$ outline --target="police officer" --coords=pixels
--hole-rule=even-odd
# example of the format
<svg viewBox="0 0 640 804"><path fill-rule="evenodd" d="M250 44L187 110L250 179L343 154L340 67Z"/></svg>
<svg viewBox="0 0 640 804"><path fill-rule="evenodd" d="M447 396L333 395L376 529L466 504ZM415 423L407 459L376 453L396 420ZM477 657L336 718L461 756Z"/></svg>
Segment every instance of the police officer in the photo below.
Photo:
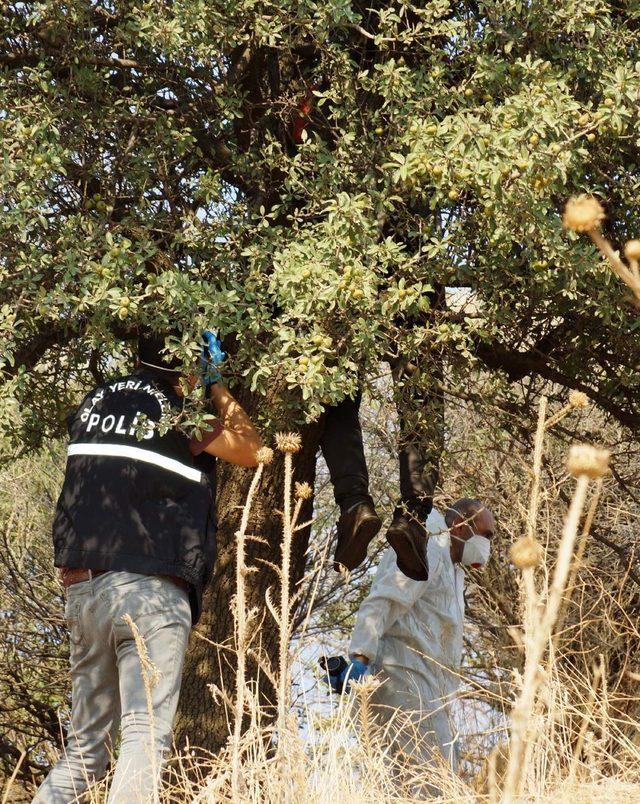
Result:
<svg viewBox="0 0 640 804"><path fill-rule="evenodd" d="M203 590L215 559L215 457L243 466L255 466L260 439L247 415L222 383L216 365L225 357L214 334L205 333L209 397L217 414L212 430L200 441L191 440L174 425L183 404L181 381L194 388L197 376L185 376L164 355L164 339L144 334L139 340L137 367L131 374L109 382L90 392L69 420L70 441L65 477L53 525L55 562L66 590L66 615L69 629L72 690L71 721L64 752L33 799L40 804L68 804L105 773L119 728L122 741L109 796L109 804L144 801L155 791L172 732L190 627L199 617Z"/></svg>

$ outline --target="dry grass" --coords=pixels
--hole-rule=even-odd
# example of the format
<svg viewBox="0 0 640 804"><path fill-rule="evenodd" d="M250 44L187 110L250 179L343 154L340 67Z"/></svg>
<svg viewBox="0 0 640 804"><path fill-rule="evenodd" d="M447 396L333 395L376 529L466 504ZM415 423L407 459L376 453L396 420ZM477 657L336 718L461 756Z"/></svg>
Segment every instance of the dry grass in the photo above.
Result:
<svg viewBox="0 0 640 804"><path fill-rule="evenodd" d="M634 620L618 622L606 612L618 612L604 578L589 571L583 560L589 544L589 532L600 496L600 480L589 476L589 462L575 464L575 489L561 526L548 519L544 507L545 491L542 470L547 434L573 407L568 405L558 414L548 417L544 398L538 419L528 505L520 529L537 545L537 562L520 571L519 596L520 623L514 623L510 633L522 656L522 671L511 669L512 684L492 691L491 707L509 712L510 745L503 741L480 762L472 760L464 777L454 777L444 763L418 767L405 763L403 755L390 749L400 736L413 728L400 711L380 722L370 707L377 680L372 679L355 686L351 696L333 700L322 715L309 704L303 730L292 713L291 689L296 657L291 648L292 618L299 591L289 589L287 561L295 534L309 523L298 523L303 491L295 487L292 442L284 441L286 472L282 506L283 560L277 570L278 586L268 598L268 608L281 630L276 666L272 666L258 649L258 613L246 610L244 585L248 574L260 568L245 566L244 547L251 503L264 466L257 468L237 535L239 555L235 599L237 667L237 689L220 693L217 704L228 708L230 727L229 745L216 757L184 752L177 754L161 799L174 802L236 802L334 804L338 802L406 802L424 799L424 790L438 791L441 802L640 802L640 743L635 722L624 712L619 692L608 688L604 653L571 654L598 605L604 646L610 635L626 628L630 641L640 639ZM278 692L277 718L262 710L246 674L246 656L251 651ZM570 601L578 603L572 610L572 640L562 639ZM108 779L92 790L91 802L104 802ZM495 742L495 736L487 732L485 746ZM12 801L8 789L3 800Z"/></svg>
<svg viewBox="0 0 640 804"><path fill-rule="evenodd" d="M299 505L292 495L292 464L288 453L283 520L283 566L280 573L280 606L271 606L281 630L279 666L270 671L280 694L276 728L263 715L249 687L235 693L243 700L249 726L240 734L236 730L227 750L215 757L199 758L195 775L192 759L183 755L167 793L168 800L196 802L305 802L321 804L339 801L367 802L424 800L424 790L438 791L440 801L463 802L630 802L640 800L640 748L630 735L630 725L612 703L602 657L595 657L590 676L560 655L559 634L569 599L581 595L577 573L588 539L600 492L600 481L590 476L589 463L577 463L575 491L558 539L549 533L540 543L541 566L524 568L520 586L522 626L512 632L524 655L524 673L515 672L514 686L501 704L510 714L510 746L503 742L468 778L453 777L445 763L417 767L405 764L403 757L390 749L399 735L413 728L400 711L380 724L373 713L369 699L378 682L374 679L355 686L350 696L334 701L330 715L320 716L309 707L304 731L299 729L290 712L291 658L289 654L291 604L286 579L287 548L296 531ZM545 434L572 409L572 404L548 419L543 399L538 422L530 500L526 521L528 537L535 539L540 527L538 519ZM553 561L547 547L554 542Z"/></svg>

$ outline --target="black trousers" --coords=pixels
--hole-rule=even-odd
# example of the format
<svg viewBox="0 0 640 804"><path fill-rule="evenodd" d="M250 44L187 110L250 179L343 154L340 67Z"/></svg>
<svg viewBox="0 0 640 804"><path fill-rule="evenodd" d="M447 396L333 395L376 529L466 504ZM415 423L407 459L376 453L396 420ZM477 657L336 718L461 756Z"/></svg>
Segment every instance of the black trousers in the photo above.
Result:
<svg viewBox="0 0 640 804"><path fill-rule="evenodd" d="M439 476L439 457L442 450L444 423L444 408L442 395L433 388L426 394L420 382L419 370L399 363L392 370L394 381L394 393L399 420L399 452L400 498L396 513L404 511L424 522L432 509L434 492ZM336 501L343 512L356 503L366 500L370 501L369 480L359 416L361 393L352 398L346 398L328 411L320 446L329 470Z"/></svg>

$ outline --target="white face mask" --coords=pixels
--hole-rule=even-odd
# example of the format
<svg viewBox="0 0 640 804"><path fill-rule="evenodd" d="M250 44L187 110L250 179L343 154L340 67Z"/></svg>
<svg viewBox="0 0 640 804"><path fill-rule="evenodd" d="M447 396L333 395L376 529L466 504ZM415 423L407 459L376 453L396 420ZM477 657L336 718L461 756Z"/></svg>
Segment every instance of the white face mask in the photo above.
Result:
<svg viewBox="0 0 640 804"><path fill-rule="evenodd" d="M461 560L462 565L474 567L481 567L487 564L490 556L491 548L490 540L486 537L479 534L474 533L469 540L464 541L464 543ZM462 540L455 536L460 542Z"/></svg>

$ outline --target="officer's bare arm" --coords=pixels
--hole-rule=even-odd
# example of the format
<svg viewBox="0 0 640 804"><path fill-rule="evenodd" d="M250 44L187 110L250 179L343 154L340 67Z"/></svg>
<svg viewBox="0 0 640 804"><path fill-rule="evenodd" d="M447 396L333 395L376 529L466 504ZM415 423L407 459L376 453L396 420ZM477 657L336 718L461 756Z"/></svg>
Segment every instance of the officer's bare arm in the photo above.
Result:
<svg viewBox="0 0 640 804"><path fill-rule="evenodd" d="M204 447L204 451L217 457L238 465L251 467L257 465L256 453L263 444L249 417L227 388L218 382L211 386L210 397L216 410L222 429L220 433Z"/></svg>

